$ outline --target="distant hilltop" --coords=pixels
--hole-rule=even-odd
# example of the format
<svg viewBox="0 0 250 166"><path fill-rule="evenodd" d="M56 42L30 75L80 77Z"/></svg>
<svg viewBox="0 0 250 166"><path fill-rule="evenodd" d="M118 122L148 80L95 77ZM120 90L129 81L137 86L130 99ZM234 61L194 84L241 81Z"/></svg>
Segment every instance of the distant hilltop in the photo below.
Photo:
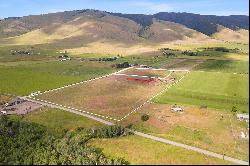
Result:
<svg viewBox="0 0 250 166"><path fill-rule="evenodd" d="M81 47L90 43L104 41L125 44L145 43L150 44L164 43L176 41L183 41L187 40L198 41L208 39L213 39L233 42L248 43L249 16L239 15L224 16L206 15L187 13L161 12L153 15L135 14L109 13L111 12L87 9L85 10L78 10L53 13L38 15L33 15L21 17L12 17L6 18L0 21L0 37L1 43L25 45L36 44L51 44L64 47Z"/></svg>

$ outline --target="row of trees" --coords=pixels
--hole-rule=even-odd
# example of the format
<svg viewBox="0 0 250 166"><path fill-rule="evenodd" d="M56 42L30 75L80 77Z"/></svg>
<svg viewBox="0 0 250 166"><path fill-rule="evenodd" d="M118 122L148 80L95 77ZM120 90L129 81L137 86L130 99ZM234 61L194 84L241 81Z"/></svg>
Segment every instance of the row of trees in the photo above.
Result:
<svg viewBox="0 0 250 166"><path fill-rule="evenodd" d="M131 66L128 62L124 62L122 63L113 65L112 67L121 68L126 68Z"/></svg>
<svg viewBox="0 0 250 166"><path fill-rule="evenodd" d="M116 125L114 126L106 126L101 128L93 129L91 131L91 137L94 138L110 138L123 136L132 135L133 133L121 126L116 126Z"/></svg>

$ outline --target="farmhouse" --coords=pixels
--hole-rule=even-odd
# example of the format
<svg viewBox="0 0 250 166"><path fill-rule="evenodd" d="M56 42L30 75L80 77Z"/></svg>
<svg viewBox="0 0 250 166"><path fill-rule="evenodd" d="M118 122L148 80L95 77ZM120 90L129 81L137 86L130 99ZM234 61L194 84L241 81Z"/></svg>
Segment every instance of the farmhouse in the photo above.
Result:
<svg viewBox="0 0 250 166"><path fill-rule="evenodd" d="M249 114L237 114L237 119L240 121L244 121L249 122Z"/></svg>

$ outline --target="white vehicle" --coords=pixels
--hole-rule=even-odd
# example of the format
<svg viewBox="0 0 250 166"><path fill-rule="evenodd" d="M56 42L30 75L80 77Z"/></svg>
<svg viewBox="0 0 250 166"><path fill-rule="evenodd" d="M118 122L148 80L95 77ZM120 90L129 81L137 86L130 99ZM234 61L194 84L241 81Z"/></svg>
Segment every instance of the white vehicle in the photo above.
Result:
<svg viewBox="0 0 250 166"><path fill-rule="evenodd" d="M7 115L7 111L1 111L2 114Z"/></svg>

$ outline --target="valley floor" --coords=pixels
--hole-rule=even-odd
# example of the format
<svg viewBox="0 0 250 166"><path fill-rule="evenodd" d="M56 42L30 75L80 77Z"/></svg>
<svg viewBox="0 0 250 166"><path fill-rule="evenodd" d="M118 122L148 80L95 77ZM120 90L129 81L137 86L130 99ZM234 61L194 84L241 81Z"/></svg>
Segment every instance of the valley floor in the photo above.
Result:
<svg viewBox="0 0 250 166"><path fill-rule="evenodd" d="M50 104L85 113L116 124L154 136L178 142L249 162L249 126L248 122L237 120L236 113L249 114L249 71L248 51L245 45L235 44L225 44L224 46L230 52L215 51L211 45L168 45L168 55L176 54L168 58L159 51L151 52L140 55L131 55L110 60L102 59L110 56L93 54L71 55L71 61L59 61L57 57L61 54L53 50L37 50L44 53L39 55L11 55L11 47L0 47L0 106L12 100L17 96L24 96ZM133 164L233 164L229 162L171 145L165 144L137 136L133 135L115 138L104 138L92 139L88 144L103 149L104 154L111 157L121 157ZM90 129L104 125L87 118L57 109L43 107L42 109L20 117L13 115L9 116L15 119L44 126L50 135L61 137L65 134L65 130L74 131L80 128ZM114 66L126 62L131 64L146 65L152 67L148 69L137 66L116 73L120 70ZM184 112L172 112L174 106L184 108ZM184 50L191 50L195 56L183 55ZM21 45L13 49L22 49ZM142 119L146 114L149 119ZM203 49L209 46L213 49Z"/></svg>

